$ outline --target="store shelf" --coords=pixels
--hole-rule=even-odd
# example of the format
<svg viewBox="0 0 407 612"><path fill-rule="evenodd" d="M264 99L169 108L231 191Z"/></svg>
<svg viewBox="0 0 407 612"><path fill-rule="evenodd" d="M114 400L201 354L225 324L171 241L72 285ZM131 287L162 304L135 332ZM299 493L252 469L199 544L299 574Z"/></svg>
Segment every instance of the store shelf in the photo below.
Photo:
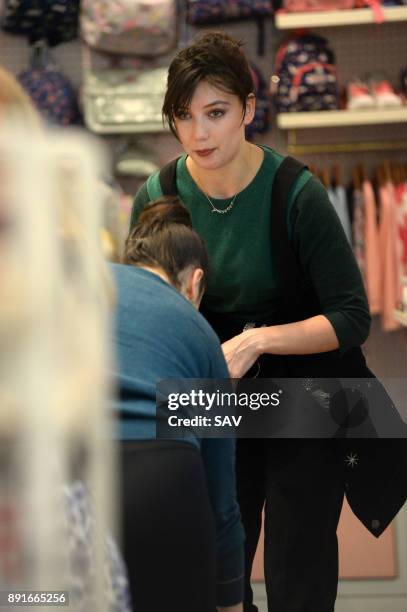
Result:
<svg viewBox="0 0 407 612"><path fill-rule="evenodd" d="M277 116L277 124L280 129L295 129L350 126L363 125L374 125L407 122L407 106L394 109L368 110L351 111L345 110L309 112L289 113L279 113Z"/></svg>
<svg viewBox="0 0 407 612"><path fill-rule="evenodd" d="M394 317L397 322L407 327L407 311L395 310L394 313Z"/></svg>
<svg viewBox="0 0 407 612"><path fill-rule="evenodd" d="M316 28L321 27L328 27L345 26L375 23L373 12L370 8L362 8L364 9L341 10L335 11L286 13L277 11L275 18L275 24L278 29L292 29L308 27ZM385 22L407 21L407 7L402 6L400 7L390 7L382 9L385 18Z"/></svg>

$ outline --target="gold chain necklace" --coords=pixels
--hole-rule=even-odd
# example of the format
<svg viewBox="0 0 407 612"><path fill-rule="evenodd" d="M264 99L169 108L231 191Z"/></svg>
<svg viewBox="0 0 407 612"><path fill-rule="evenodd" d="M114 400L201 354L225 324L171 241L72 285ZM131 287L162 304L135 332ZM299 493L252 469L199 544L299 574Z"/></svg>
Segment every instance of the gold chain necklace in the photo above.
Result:
<svg viewBox="0 0 407 612"><path fill-rule="evenodd" d="M211 212L214 213L224 214L227 213L232 209L235 202L238 194L236 193L233 197L228 206L224 209L220 209L216 208L211 200L208 195L204 192L205 195L207 199L211 206Z"/></svg>
<svg viewBox="0 0 407 612"><path fill-rule="evenodd" d="M200 180L196 179L195 180L198 185L208 201L211 207L211 213L225 214L232 210L238 195L238 192L233 196L230 202L226 208L222 210L223 209L219 209L215 206L210 198L202 186Z"/></svg>

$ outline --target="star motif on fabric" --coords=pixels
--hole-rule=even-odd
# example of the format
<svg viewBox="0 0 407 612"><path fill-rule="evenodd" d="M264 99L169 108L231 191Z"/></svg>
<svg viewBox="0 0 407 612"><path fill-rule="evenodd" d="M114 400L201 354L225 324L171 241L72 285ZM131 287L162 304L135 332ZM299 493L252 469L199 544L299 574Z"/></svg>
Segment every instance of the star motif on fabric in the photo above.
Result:
<svg viewBox="0 0 407 612"><path fill-rule="evenodd" d="M356 453L349 453L346 458L345 461L347 466L352 468L355 467L358 463L358 457Z"/></svg>
<svg viewBox="0 0 407 612"><path fill-rule="evenodd" d="M314 382L312 378L307 378L302 381L302 383L303 385L306 390L307 391L311 391L313 387L313 384Z"/></svg>

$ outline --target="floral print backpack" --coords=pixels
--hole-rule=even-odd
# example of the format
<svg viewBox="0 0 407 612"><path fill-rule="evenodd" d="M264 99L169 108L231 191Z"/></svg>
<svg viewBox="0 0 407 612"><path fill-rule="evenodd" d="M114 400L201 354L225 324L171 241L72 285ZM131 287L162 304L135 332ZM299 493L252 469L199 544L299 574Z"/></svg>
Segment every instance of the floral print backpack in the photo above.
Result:
<svg viewBox="0 0 407 612"><path fill-rule="evenodd" d="M166 53L174 47L177 41L177 19L176 0L114 0L81 0L81 30L82 36L89 46L99 51L115 54L145 57L155 57Z"/></svg>

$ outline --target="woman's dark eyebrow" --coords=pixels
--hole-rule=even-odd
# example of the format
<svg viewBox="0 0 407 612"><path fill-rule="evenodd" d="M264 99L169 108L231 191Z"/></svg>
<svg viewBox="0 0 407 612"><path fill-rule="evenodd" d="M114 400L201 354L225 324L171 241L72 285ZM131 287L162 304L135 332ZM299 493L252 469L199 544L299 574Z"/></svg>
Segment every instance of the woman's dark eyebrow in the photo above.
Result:
<svg viewBox="0 0 407 612"><path fill-rule="evenodd" d="M204 106L203 108L205 108L216 105L221 104L231 105L230 104L230 102L222 100L216 100Z"/></svg>

